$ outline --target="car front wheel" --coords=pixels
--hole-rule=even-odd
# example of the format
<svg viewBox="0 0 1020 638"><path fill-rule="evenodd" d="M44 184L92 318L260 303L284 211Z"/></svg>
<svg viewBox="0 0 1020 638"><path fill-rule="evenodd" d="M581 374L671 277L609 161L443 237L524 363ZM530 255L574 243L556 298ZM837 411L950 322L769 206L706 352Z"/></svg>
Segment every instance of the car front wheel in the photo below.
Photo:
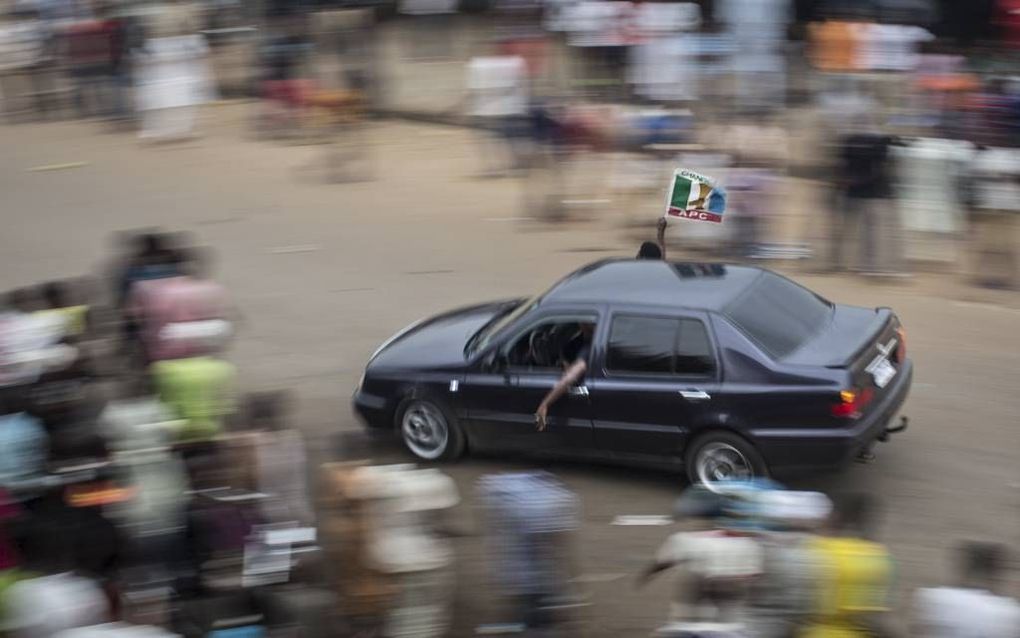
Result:
<svg viewBox="0 0 1020 638"><path fill-rule="evenodd" d="M760 454L749 442L734 433L723 431L713 431L699 437L691 444L685 457L685 464L688 477L692 484L701 484L710 490L721 482L730 481L749 480L767 477L767 468Z"/></svg>
<svg viewBox="0 0 1020 638"><path fill-rule="evenodd" d="M398 414L397 424L401 438L409 451L420 459L430 461L454 459L460 455L464 447L462 433L454 417L436 403L426 399L411 399L404 404Z"/></svg>

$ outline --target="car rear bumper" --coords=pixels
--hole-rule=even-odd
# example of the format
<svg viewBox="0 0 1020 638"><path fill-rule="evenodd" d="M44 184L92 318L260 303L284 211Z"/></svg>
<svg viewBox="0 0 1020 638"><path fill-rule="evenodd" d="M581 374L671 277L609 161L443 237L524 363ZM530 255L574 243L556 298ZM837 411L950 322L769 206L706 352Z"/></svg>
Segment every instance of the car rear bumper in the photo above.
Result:
<svg viewBox="0 0 1020 638"><path fill-rule="evenodd" d="M392 423L391 410L385 397L367 393L360 389L352 397L352 405L355 412L367 427L375 429L388 428Z"/></svg>
<svg viewBox="0 0 1020 638"><path fill-rule="evenodd" d="M850 427L817 429L772 429L751 431L751 436L773 474L780 474L830 470L842 468L886 433L890 423L899 411L906 399L912 382L913 363L908 359L902 367L893 382L893 387L869 413Z"/></svg>

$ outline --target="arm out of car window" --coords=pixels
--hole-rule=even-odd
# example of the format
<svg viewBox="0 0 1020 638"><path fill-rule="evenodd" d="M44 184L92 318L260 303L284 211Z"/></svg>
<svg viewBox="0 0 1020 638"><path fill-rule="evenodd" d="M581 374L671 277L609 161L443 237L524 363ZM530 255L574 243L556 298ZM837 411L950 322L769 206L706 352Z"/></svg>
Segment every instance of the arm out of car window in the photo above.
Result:
<svg viewBox="0 0 1020 638"><path fill-rule="evenodd" d="M579 359L572 364L565 372L541 402L536 412L536 422L538 431L543 431L546 426L546 419L549 407L567 392L569 388L577 383L584 375L587 369L587 364L585 360Z"/></svg>
<svg viewBox="0 0 1020 638"><path fill-rule="evenodd" d="M656 237L661 253L661 258L664 262L667 259L666 254L665 237L665 233L667 226L667 219L663 217L659 219L657 226L657 237Z"/></svg>

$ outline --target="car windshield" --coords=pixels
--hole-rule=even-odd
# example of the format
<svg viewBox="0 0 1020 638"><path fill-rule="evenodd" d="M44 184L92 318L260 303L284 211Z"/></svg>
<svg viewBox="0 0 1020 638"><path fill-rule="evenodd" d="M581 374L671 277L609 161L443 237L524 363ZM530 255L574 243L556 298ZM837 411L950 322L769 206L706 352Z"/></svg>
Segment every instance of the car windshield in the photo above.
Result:
<svg viewBox="0 0 1020 638"><path fill-rule="evenodd" d="M504 310L502 314L498 314L485 325L469 340L464 353L469 354L483 350L491 343L492 339L506 327L510 325L537 305L542 295L536 295Z"/></svg>
<svg viewBox="0 0 1020 638"><path fill-rule="evenodd" d="M775 358L781 358L791 353L823 329L832 315L832 304L811 291L783 277L770 273L764 273L741 295L725 308L724 313L734 324Z"/></svg>

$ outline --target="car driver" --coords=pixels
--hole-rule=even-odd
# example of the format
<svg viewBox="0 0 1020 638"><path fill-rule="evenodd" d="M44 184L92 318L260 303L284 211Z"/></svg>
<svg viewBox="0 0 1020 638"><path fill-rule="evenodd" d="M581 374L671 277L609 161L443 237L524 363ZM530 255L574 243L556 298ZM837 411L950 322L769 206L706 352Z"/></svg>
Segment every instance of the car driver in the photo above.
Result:
<svg viewBox="0 0 1020 638"><path fill-rule="evenodd" d="M570 360L565 364L565 371L537 408L535 415L538 432L546 428L549 407L561 397L573 386L580 382L587 370L587 362L590 353L595 327L594 323L586 322L579 324L579 335L571 342L577 344L576 349L570 356Z"/></svg>

